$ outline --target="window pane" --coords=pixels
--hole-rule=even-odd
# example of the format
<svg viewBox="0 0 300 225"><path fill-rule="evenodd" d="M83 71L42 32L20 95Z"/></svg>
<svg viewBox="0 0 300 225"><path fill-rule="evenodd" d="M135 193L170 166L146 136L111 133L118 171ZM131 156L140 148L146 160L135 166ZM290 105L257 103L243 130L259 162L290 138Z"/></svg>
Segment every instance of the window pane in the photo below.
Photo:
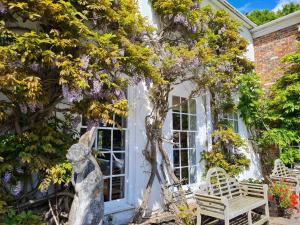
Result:
<svg viewBox="0 0 300 225"><path fill-rule="evenodd" d="M173 130L180 130L180 114L173 113Z"/></svg>
<svg viewBox="0 0 300 225"><path fill-rule="evenodd" d="M103 189L104 201L106 202L110 200L109 195L110 197L110 179L104 179L104 185Z"/></svg>
<svg viewBox="0 0 300 225"><path fill-rule="evenodd" d="M98 159L100 166L102 172L104 176L109 176L110 174L110 168L111 154L109 153L101 153Z"/></svg>
<svg viewBox="0 0 300 225"><path fill-rule="evenodd" d="M116 115L115 116L115 121L118 125L119 126L123 127L121 128L126 128L127 126L127 119L123 117ZM117 125L116 126L117 128Z"/></svg>
<svg viewBox="0 0 300 225"><path fill-rule="evenodd" d="M175 169L174 172L175 176L179 179L181 179L180 176L180 169Z"/></svg>
<svg viewBox="0 0 300 225"><path fill-rule="evenodd" d="M173 108L173 112L180 112L180 97L174 96L173 95L172 102Z"/></svg>
<svg viewBox="0 0 300 225"><path fill-rule="evenodd" d="M188 103L186 98L181 98L181 110L182 108L181 112L184 113L188 113Z"/></svg>
<svg viewBox="0 0 300 225"><path fill-rule="evenodd" d="M116 151L125 151L125 131L118 130L114 130L113 133L113 150Z"/></svg>
<svg viewBox="0 0 300 225"><path fill-rule="evenodd" d="M85 128L81 128L80 132L80 136L81 136L86 133L87 129Z"/></svg>
<svg viewBox="0 0 300 225"><path fill-rule="evenodd" d="M234 113L233 116L234 114L234 119L237 120L238 120L238 113Z"/></svg>
<svg viewBox="0 0 300 225"><path fill-rule="evenodd" d="M125 180L123 176L121 177L113 177L112 180L112 200L119 199L125 198L124 197L124 192Z"/></svg>
<svg viewBox="0 0 300 225"><path fill-rule="evenodd" d="M195 131L197 130L197 120L196 116L190 116L190 129L188 130Z"/></svg>
<svg viewBox="0 0 300 225"><path fill-rule="evenodd" d="M98 149L102 151L110 151L111 149L111 130L98 130Z"/></svg>
<svg viewBox="0 0 300 225"><path fill-rule="evenodd" d="M181 115L182 117L182 130L188 130L189 128L189 126L188 115L183 114Z"/></svg>
<svg viewBox="0 0 300 225"><path fill-rule="evenodd" d="M188 166L188 162L189 164L188 159L188 150L181 150L181 167L186 166Z"/></svg>
<svg viewBox="0 0 300 225"><path fill-rule="evenodd" d="M180 151L178 150L174 150L173 157L173 158L174 167L179 167L180 166L179 162L180 158L179 160L179 155Z"/></svg>
<svg viewBox="0 0 300 225"><path fill-rule="evenodd" d="M197 160L196 149L190 149L189 152L189 165L191 166L192 165L196 165L197 163L196 162Z"/></svg>
<svg viewBox="0 0 300 225"><path fill-rule="evenodd" d="M196 183L197 179L197 167L194 166L190 168L190 183L193 184L191 183Z"/></svg>
<svg viewBox="0 0 300 225"><path fill-rule="evenodd" d="M195 141L196 133L192 132L190 132L188 133L189 137L189 143L188 147L191 148L195 148L196 146Z"/></svg>
<svg viewBox="0 0 300 225"><path fill-rule="evenodd" d="M180 138L181 148L187 148L188 147L187 132L181 132L180 134Z"/></svg>
<svg viewBox="0 0 300 225"><path fill-rule="evenodd" d="M196 114L196 100L194 99L190 99L189 102L189 113L192 114Z"/></svg>
<svg viewBox="0 0 300 225"><path fill-rule="evenodd" d="M239 132L238 121L234 121L234 129L237 134Z"/></svg>
<svg viewBox="0 0 300 225"><path fill-rule="evenodd" d="M125 172L125 153L112 153L113 167L113 172L112 170L113 175L120 174L124 174Z"/></svg>
<svg viewBox="0 0 300 225"><path fill-rule="evenodd" d="M174 142L173 147L174 149L179 148L180 148L180 144L179 135L181 133L177 132L173 132L173 144Z"/></svg>
<svg viewBox="0 0 300 225"><path fill-rule="evenodd" d="M180 179L184 180L183 183L184 184L188 184L189 180L189 168L182 168L182 178Z"/></svg>

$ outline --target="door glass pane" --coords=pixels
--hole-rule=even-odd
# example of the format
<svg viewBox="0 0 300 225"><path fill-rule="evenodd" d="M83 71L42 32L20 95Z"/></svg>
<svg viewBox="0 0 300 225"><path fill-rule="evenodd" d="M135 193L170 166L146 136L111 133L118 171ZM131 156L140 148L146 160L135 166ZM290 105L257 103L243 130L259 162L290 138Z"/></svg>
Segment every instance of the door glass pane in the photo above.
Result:
<svg viewBox="0 0 300 225"><path fill-rule="evenodd" d="M123 176L119 177L113 177L112 180L112 200L119 199L125 198L124 197L124 192L125 180Z"/></svg>
<svg viewBox="0 0 300 225"><path fill-rule="evenodd" d="M175 167L179 167L180 166L179 161L179 152L181 151L177 150L174 150L173 157L174 168Z"/></svg>
<svg viewBox="0 0 300 225"><path fill-rule="evenodd" d="M174 96L173 95L172 102L173 108L173 112L180 112L180 97Z"/></svg>
<svg viewBox="0 0 300 225"><path fill-rule="evenodd" d="M184 180L183 183L184 184L188 184L189 180L189 168L182 168L182 178L180 179Z"/></svg>
<svg viewBox="0 0 300 225"><path fill-rule="evenodd" d="M181 112L184 113L188 113L188 103L186 98L181 98L181 110L182 108Z"/></svg>
<svg viewBox="0 0 300 225"><path fill-rule="evenodd" d="M111 149L111 130L98 130L98 149L101 151L110 151Z"/></svg>
<svg viewBox="0 0 300 225"><path fill-rule="evenodd" d="M190 149L189 152L189 157L190 163L189 161L190 165L196 165L197 164L196 160L197 161L196 149Z"/></svg>
<svg viewBox="0 0 300 225"><path fill-rule="evenodd" d="M118 130L114 130L113 133L113 150L116 151L124 151L125 149L125 131Z"/></svg>
<svg viewBox="0 0 300 225"><path fill-rule="evenodd" d="M174 113L173 114L173 130L180 130L180 114Z"/></svg>
<svg viewBox="0 0 300 225"><path fill-rule="evenodd" d="M113 175L120 174L124 174L125 172L125 153L112 153L113 167Z"/></svg>
<svg viewBox="0 0 300 225"><path fill-rule="evenodd" d="M111 154L109 153L100 153L100 158L99 156L98 161L100 165L101 170L104 176L109 176L110 174L110 168L111 162L110 164L111 158Z"/></svg>
<svg viewBox="0 0 300 225"><path fill-rule="evenodd" d="M198 167L194 166L190 168L190 183L196 183L197 179L197 174L196 176L197 172L197 168Z"/></svg>
<svg viewBox="0 0 300 225"><path fill-rule="evenodd" d="M196 114L196 100L195 99L191 99L190 101L189 99L189 113L192 114Z"/></svg>
<svg viewBox="0 0 300 225"><path fill-rule="evenodd" d="M196 116L190 115L190 129L188 130L195 131L197 130L197 120Z"/></svg>
<svg viewBox="0 0 300 225"><path fill-rule="evenodd" d="M181 179L180 174L180 169L175 169L174 172L175 176L179 179Z"/></svg>
<svg viewBox="0 0 300 225"><path fill-rule="evenodd" d="M175 149L180 147L179 133L180 134L179 132L173 132L173 144L174 142L173 147Z"/></svg>
<svg viewBox="0 0 300 225"><path fill-rule="evenodd" d="M110 179L108 178L106 179L104 179L104 185L103 189L104 201L106 202L110 200Z"/></svg>
<svg viewBox="0 0 300 225"><path fill-rule="evenodd" d="M181 132L180 134L181 148L187 148L188 146L187 132Z"/></svg>
<svg viewBox="0 0 300 225"><path fill-rule="evenodd" d="M188 147L191 148L195 148L196 146L195 142L196 134L197 133L191 132L188 133L189 137L189 143Z"/></svg>
<svg viewBox="0 0 300 225"><path fill-rule="evenodd" d="M182 117L182 130L188 130L189 128L189 124L188 115L183 114L181 115Z"/></svg>
<svg viewBox="0 0 300 225"><path fill-rule="evenodd" d="M123 117L116 115L115 116L115 120L118 125L119 126L123 128L126 128L127 126L127 119Z"/></svg>
<svg viewBox="0 0 300 225"><path fill-rule="evenodd" d="M188 159L188 150L181 150L181 167L186 166L188 166L188 162L189 164Z"/></svg>

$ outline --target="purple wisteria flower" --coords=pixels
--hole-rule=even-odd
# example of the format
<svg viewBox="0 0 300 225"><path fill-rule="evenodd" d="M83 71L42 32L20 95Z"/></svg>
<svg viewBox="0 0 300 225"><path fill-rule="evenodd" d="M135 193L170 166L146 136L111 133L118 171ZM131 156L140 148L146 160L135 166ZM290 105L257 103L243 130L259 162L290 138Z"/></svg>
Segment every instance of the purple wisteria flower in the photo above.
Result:
<svg viewBox="0 0 300 225"><path fill-rule="evenodd" d="M23 185L21 181L18 181L17 184L12 186L11 189L11 193L13 196L17 196L21 194L19 193L21 193L23 189Z"/></svg>
<svg viewBox="0 0 300 225"><path fill-rule="evenodd" d="M27 110L28 112L27 107L25 104L24 104L19 104L20 109L23 114L27 114Z"/></svg>
<svg viewBox="0 0 300 225"><path fill-rule="evenodd" d="M38 107L37 108L37 104L33 103L30 103L29 102L28 107L31 112L36 112L36 111Z"/></svg>
<svg viewBox="0 0 300 225"><path fill-rule="evenodd" d="M6 14L7 12L7 6L2 3L0 3L0 14Z"/></svg>
<svg viewBox="0 0 300 225"><path fill-rule="evenodd" d="M117 60L114 56L112 59L112 63L115 64L117 63Z"/></svg>
<svg viewBox="0 0 300 225"><path fill-rule="evenodd" d="M122 58L125 54L125 50L124 49L120 49L119 52L120 56L122 56Z"/></svg>
<svg viewBox="0 0 300 225"><path fill-rule="evenodd" d="M81 68L82 70L86 70L88 67L90 61L90 57L85 55L81 57Z"/></svg>
<svg viewBox="0 0 300 225"><path fill-rule="evenodd" d="M37 72L39 68L39 64L35 63L33 63L32 65L31 63L30 69L31 67L32 71Z"/></svg>
<svg viewBox="0 0 300 225"><path fill-rule="evenodd" d="M149 78L145 78L145 84L147 89L149 89L151 85L151 79Z"/></svg>
<svg viewBox="0 0 300 225"><path fill-rule="evenodd" d="M189 31L193 33L196 33L197 29L197 27L195 26L191 26L190 28L189 26Z"/></svg>
<svg viewBox="0 0 300 225"><path fill-rule="evenodd" d="M72 128L77 128L81 121L81 116L77 116L73 119L72 124Z"/></svg>
<svg viewBox="0 0 300 225"><path fill-rule="evenodd" d="M4 176L3 177L3 182L6 184L8 184L10 181L12 177L12 173L10 172L5 172Z"/></svg>
<svg viewBox="0 0 300 225"><path fill-rule="evenodd" d="M80 98L82 93L82 90L78 88L74 88L70 90L68 85L63 84L62 87L62 92L63 96L69 103L73 103L74 102L79 101Z"/></svg>
<svg viewBox="0 0 300 225"><path fill-rule="evenodd" d="M87 121L87 131L89 131L93 128L91 127L98 127L99 125L99 120L95 119L94 119Z"/></svg>
<svg viewBox="0 0 300 225"><path fill-rule="evenodd" d="M200 8L200 6L199 2L197 2L193 4L190 8L191 10L195 10Z"/></svg>
<svg viewBox="0 0 300 225"><path fill-rule="evenodd" d="M22 167L17 167L16 170L17 173L22 174L24 173L24 169L23 171Z"/></svg>

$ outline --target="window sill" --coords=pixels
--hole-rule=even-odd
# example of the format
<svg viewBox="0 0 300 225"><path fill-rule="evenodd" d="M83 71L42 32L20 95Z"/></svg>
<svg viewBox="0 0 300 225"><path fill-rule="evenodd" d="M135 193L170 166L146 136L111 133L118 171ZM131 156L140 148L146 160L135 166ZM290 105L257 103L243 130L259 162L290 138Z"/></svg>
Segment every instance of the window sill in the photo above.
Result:
<svg viewBox="0 0 300 225"><path fill-rule="evenodd" d="M112 203L108 203L104 205L104 215L115 214L113 213L118 213L131 210L135 209L135 207L134 206L124 202L116 202Z"/></svg>

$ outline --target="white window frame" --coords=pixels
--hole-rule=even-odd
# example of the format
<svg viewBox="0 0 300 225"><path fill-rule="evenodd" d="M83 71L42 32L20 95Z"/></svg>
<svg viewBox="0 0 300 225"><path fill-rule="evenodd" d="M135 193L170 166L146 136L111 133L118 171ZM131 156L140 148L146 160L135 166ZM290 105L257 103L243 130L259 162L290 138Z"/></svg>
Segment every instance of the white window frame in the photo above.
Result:
<svg viewBox="0 0 300 225"><path fill-rule="evenodd" d="M192 99L193 102L194 100L195 108L195 112L194 113L190 112L190 101L187 102L187 106L188 110L187 112L182 112L182 107L184 106L180 103L182 99L188 99L185 97L177 95L173 95L172 98L172 106L174 98L180 98L179 111L179 112L174 111L174 108L172 111L172 131L173 141L174 139L174 134L176 133L180 134L178 138L178 147L174 148L174 144L172 147L173 164L173 168L175 170L179 170L180 177L178 177L181 181L182 179L182 170L184 169L188 169L188 173L189 175L187 183L184 185L193 185L197 183L198 172L197 153L198 153L197 148L197 141L198 129L197 122L198 118L197 111L197 103L196 99ZM181 158L182 154L180 153L183 151L187 151L187 161L188 159L187 165L183 166L181 164ZM187 147L183 148L181 146L181 133L186 133L187 137ZM174 115L179 115L180 125L180 129L175 129L173 125L174 119ZM183 129L182 124L182 116L187 116L188 120L188 127L187 129ZM178 151L178 156L179 164L178 166L174 164L175 158L175 151ZM189 146L190 144L190 135L193 134L194 138L194 145L193 147ZM191 127L191 123L190 119L191 117L195 117L194 125L194 129L190 129ZM193 182L191 182L191 170L194 170L194 178ZM194 151L194 162L192 161L191 156L191 152Z"/></svg>
<svg viewBox="0 0 300 225"><path fill-rule="evenodd" d="M223 114L221 119L228 121L233 127L232 127L235 132L236 133L238 134L240 130L239 125L239 116L237 112L232 112L234 113L225 113Z"/></svg>
<svg viewBox="0 0 300 225"><path fill-rule="evenodd" d="M112 132L111 135L111 142L110 151L104 152L102 153L110 154L111 159L110 162L110 171L109 176L103 176L103 179L110 179L109 190L109 201L105 201L105 206L113 206L117 203L122 203L126 204L127 203L128 193L128 149L129 151L128 144L128 120L126 120L126 126L121 128L121 129L115 126L104 126L106 125L96 127L97 131L95 142L93 146L94 149L98 149L98 131L101 130L109 130ZM112 199L112 178L114 178L115 177L124 177L124 183L123 198L116 199ZM124 169L124 173L115 175L112 174L113 167L113 163L112 156L113 158L113 153L124 153L124 158L125 162L124 163L125 168ZM124 150L120 151L113 151L113 132L115 131L124 131L125 133L125 143ZM82 120L81 122L80 129L81 132L81 129L87 129L87 126L82 124ZM115 114L114 117L115 119Z"/></svg>

